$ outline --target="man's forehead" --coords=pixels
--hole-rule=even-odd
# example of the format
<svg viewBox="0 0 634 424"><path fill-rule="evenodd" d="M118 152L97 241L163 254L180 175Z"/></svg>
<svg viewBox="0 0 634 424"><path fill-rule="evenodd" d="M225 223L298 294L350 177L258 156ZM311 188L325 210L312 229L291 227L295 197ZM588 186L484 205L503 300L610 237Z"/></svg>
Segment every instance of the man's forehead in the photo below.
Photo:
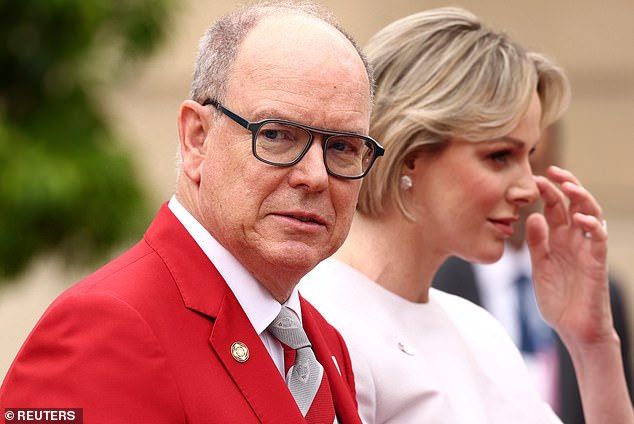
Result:
<svg viewBox="0 0 634 424"><path fill-rule="evenodd" d="M298 16L270 16L253 28L242 44L235 61L233 71L228 80L226 106L238 108L238 112L250 112L249 119L279 118L299 121L307 125L318 126L323 125L314 113L316 106L341 111L341 120L357 115L352 119L358 122L369 116L369 83L365 67L357 51L349 40L335 28L317 18L302 15ZM307 122L300 118L311 110L315 122ZM355 125L356 130L365 127L365 123ZM349 124L343 127L349 130Z"/></svg>
<svg viewBox="0 0 634 424"><path fill-rule="evenodd" d="M341 32L331 25L315 17L304 15L277 15L264 18L254 27L250 30L239 48L237 60L261 62L265 66L269 64L277 66L285 64L278 59L283 57L285 61L319 63L343 55L357 56L359 62L358 54L352 44Z"/></svg>

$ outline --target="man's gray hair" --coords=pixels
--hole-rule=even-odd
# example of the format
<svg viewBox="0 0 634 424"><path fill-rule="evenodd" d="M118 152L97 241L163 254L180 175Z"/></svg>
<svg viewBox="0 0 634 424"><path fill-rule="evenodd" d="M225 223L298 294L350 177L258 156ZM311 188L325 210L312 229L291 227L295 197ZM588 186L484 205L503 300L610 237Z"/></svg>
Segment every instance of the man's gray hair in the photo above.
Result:
<svg viewBox="0 0 634 424"><path fill-rule="evenodd" d="M222 17L211 26L200 40L190 94L191 99L200 103L209 98L213 98L223 102L226 91L227 82L231 72L239 47L250 30L264 18L273 16L294 15L305 15L314 17L323 21L334 27L348 39L357 51L366 69L370 87L370 96L372 100L374 88L372 70L364 54L354 39L343 29L334 16L311 1L277 1L275 2L264 2L244 7Z"/></svg>

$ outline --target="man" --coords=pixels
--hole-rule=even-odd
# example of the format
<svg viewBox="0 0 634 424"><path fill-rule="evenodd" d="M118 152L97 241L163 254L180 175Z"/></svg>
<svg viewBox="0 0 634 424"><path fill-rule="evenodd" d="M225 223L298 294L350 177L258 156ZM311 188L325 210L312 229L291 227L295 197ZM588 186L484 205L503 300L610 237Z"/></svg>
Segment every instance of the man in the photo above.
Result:
<svg viewBox="0 0 634 424"><path fill-rule="evenodd" d="M509 239L503 256L498 262L488 265L472 264L455 257L448 259L439 270L433 282L434 287L465 298L485 308L498 319L517 344L539 390L566 424L584 424L583 411L574 370L569 354L561 341L542 319L538 311L530 278L531 268L529 252L526 245L524 224L527 216L538 209L538 204L520 209L520 219L517 223L513 236ZM545 130L535 152L530 159L534 174L544 175L549 165L560 163L560 125L556 124ZM617 284L610 280L611 306L615 328L621 340L623 360L628 385L631 391L630 371L629 332L622 298ZM522 280L528 283L518 285Z"/></svg>
<svg viewBox="0 0 634 424"><path fill-rule="evenodd" d="M217 423L277 423L334 422L358 422L350 360L343 340L312 306L299 297L295 287L301 277L340 246L349 230L361 180L383 149L367 135L372 92L370 71L358 48L329 18L310 5L279 4L250 7L219 20L201 40L190 100L182 103L178 117L181 161L175 196L163 206L141 242L117 259L68 290L49 307L19 353L0 390L0 408L82 408L86 422ZM300 318L312 349L322 369L313 373L314 359L293 363L292 356L300 357L300 347L284 346L267 327L277 323L281 329ZM308 402L287 386L283 377L289 367L304 380L323 375ZM316 418L312 402L323 398L327 418ZM275 318L289 307L294 318Z"/></svg>

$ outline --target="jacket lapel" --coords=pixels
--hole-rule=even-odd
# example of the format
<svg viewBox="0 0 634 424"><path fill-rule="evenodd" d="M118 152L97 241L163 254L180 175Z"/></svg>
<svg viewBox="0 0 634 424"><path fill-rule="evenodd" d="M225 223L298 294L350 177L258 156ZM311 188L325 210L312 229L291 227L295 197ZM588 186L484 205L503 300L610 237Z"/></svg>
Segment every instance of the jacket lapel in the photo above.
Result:
<svg viewBox="0 0 634 424"><path fill-rule="evenodd" d="M302 298L302 318L303 326L312 345L317 359L323 367L328 377L334 404L339 423L345 424L356 423L362 424L358 414L356 400L354 397L354 392L342 376L339 368L346 365L344 358L337 358L329 347L319 327L319 323L312 313L312 308L306 306L308 305Z"/></svg>
<svg viewBox="0 0 634 424"><path fill-rule="evenodd" d="M210 344L241 391L259 418L264 423L306 423L282 377L261 340L253 328L244 312L231 291L227 288L227 293L217 316L210 339ZM249 356L247 360L243 362L237 360L232 353L232 345L236 342L241 342L248 348Z"/></svg>
<svg viewBox="0 0 634 424"><path fill-rule="evenodd" d="M273 423L306 424L302 415L270 355L239 304L233 293L215 267L167 206L163 205L156 218L146 233L145 239L163 259L170 270L184 303L187 308L207 316L213 321L209 342L211 348L262 423ZM249 356L245 361L237 360L231 347L238 341L248 348Z"/></svg>

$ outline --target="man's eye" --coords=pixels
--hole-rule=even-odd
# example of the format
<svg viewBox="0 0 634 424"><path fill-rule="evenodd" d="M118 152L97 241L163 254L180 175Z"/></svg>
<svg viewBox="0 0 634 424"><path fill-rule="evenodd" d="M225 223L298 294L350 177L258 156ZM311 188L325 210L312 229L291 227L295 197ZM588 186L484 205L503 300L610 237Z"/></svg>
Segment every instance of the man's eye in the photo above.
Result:
<svg viewBox="0 0 634 424"><path fill-rule="evenodd" d="M340 142L329 143L329 148L340 152L347 152L351 151L350 143Z"/></svg>
<svg viewBox="0 0 634 424"><path fill-rule="evenodd" d="M276 130L269 129L261 131L261 135L268 139L273 140L277 139L281 137L281 135L280 131Z"/></svg>
<svg viewBox="0 0 634 424"><path fill-rule="evenodd" d="M264 139L261 141L280 143L295 143L298 139L298 135L291 131L276 129L266 129L261 131L260 132L259 137Z"/></svg>
<svg viewBox="0 0 634 424"><path fill-rule="evenodd" d="M354 155L358 154L362 146L364 145L363 142L355 139L340 138L331 140L328 144L328 148L330 151L334 151L338 153L342 153Z"/></svg>

